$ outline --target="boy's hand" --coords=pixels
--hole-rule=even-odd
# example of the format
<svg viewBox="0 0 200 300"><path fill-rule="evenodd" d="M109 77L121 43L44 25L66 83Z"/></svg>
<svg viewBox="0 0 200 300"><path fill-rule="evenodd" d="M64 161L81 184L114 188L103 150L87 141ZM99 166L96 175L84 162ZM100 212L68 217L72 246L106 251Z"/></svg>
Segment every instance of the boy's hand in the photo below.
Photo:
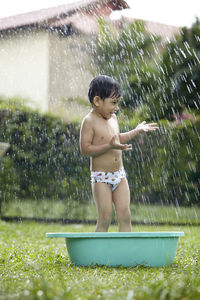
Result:
<svg viewBox="0 0 200 300"><path fill-rule="evenodd" d="M118 141L117 135L114 135L111 140L110 143L112 149L116 149L126 151L131 151L132 149L132 144L120 144L119 139Z"/></svg>
<svg viewBox="0 0 200 300"><path fill-rule="evenodd" d="M159 129L159 126L158 128L157 123L152 123L146 124L146 121L144 121L138 125L135 129L135 130L147 132L151 131L155 131L155 130Z"/></svg>

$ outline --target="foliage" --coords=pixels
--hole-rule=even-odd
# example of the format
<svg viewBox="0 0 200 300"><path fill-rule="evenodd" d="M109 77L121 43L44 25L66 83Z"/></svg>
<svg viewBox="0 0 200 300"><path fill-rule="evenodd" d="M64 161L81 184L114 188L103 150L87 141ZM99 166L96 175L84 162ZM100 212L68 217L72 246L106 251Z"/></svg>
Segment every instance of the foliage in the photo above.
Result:
<svg viewBox="0 0 200 300"><path fill-rule="evenodd" d="M200 163L199 150L199 122L200 118L199 111L200 88L198 83L200 78L200 23L198 18L190 29L183 28L174 40L165 44L161 43L158 38L150 34L146 30L143 22L135 22L129 25L125 25L119 34L114 34L108 24L100 22L100 32L98 42L98 61L101 72L113 76L122 84L125 95L122 112L127 116L121 118L122 131L130 130L143 120L150 121L159 121L160 131L152 134L141 135L132 141L134 151L125 155L125 166L129 176L129 180L133 193L133 198L137 201L144 201L190 205L200 203L200 194L199 167Z"/></svg>
<svg viewBox="0 0 200 300"><path fill-rule="evenodd" d="M139 21L124 26L121 33L114 32L104 20L99 19L100 31L97 43L98 47L96 58L101 72L115 77L121 84L124 91L124 101L122 105L122 112L119 116L121 132L126 131L134 128L139 122L144 120L149 121L158 120L160 128L159 132L150 133L136 137L132 140L134 152L124 154L124 162L134 201L170 204L193 205L200 205L200 158L199 154L200 128L199 102L200 96L199 84L200 72L200 23L198 18L190 29L183 28L175 40L163 45L159 43L159 39L147 32L143 22ZM63 123L60 119L47 114L43 115L13 103L0 102L0 141L11 143L11 147L7 152L6 156L0 162L0 172L1 200L7 201L11 198L33 198L37 199L48 198L74 200L85 202L90 198L89 161L81 156L79 152L79 123Z"/></svg>
<svg viewBox="0 0 200 300"><path fill-rule="evenodd" d="M200 298L199 255L200 248L199 227L142 227L137 227L137 231L178 231L183 230L185 233L185 237L179 239L177 254L173 265L168 267L156 268L150 268L139 266L132 268L123 268L125 267L113 268L104 266L82 267L75 266L71 264L68 256L64 239L49 239L45 238L45 232L89 232L94 230L94 226L84 226L80 227L73 226L49 225L30 223L14 224L4 223L0 222L1 237L0 250L0 282L1 298L5 300L13 299L28 300L78 299L82 300L97 299L116 299L149 300L166 299L175 300L181 299L196 300ZM111 230L116 231L117 227L112 227Z"/></svg>
<svg viewBox="0 0 200 300"><path fill-rule="evenodd" d="M151 133L147 133L141 134L132 140L133 151L124 155L124 164L128 174L128 179L132 193L132 198L137 202L144 202L169 204L189 206L200 204L200 182L199 178L200 146L199 140L200 122L199 116L184 113L185 120L181 118L171 122L163 120L159 122L159 131ZM142 120L137 120L137 112L135 118L129 119L130 123L134 124L133 120L139 123ZM127 130L133 126L122 127L122 132Z"/></svg>
<svg viewBox="0 0 200 300"><path fill-rule="evenodd" d="M19 184L17 174L15 169L13 166L13 161L7 157L5 158L0 158L0 216L1 214L1 204L7 200L5 199L9 199L15 197L17 191L18 193L19 191Z"/></svg>
<svg viewBox="0 0 200 300"><path fill-rule="evenodd" d="M145 28L144 22L140 21L136 21L130 24L124 24L123 30L118 34L114 33L111 26L102 19L100 19L99 22L100 31L97 42L97 62L101 73L114 77L121 85L123 89L123 106L130 109L134 108L145 101L143 90L145 86L145 81L149 82L149 68L147 73L147 63L152 60L157 49L157 45L159 38L154 35L149 35Z"/></svg>
<svg viewBox="0 0 200 300"><path fill-rule="evenodd" d="M154 93L146 93L147 98L151 107L152 113L155 117L173 119L175 113L179 113L181 114L185 109L198 111L200 103L200 89L199 85L200 71L200 23L198 19L196 21L190 29L186 28L182 28L180 35L177 36L175 40L166 44L162 53L161 52L160 60L154 68L154 78L158 85Z"/></svg>
<svg viewBox="0 0 200 300"><path fill-rule="evenodd" d="M158 157L156 161L157 166L153 165L152 172L155 179L154 189L158 192L163 199L167 199L171 202L180 204L181 205L185 205L200 204L200 183L199 178L200 148L199 137L198 133L200 129L200 117L192 121L188 119L179 121L176 124L176 121L171 124L171 129L169 126L167 138L163 141L165 146L161 146L157 148Z"/></svg>
<svg viewBox="0 0 200 300"><path fill-rule="evenodd" d="M124 91L124 104L126 108L133 109L142 104L148 104L151 117L156 120L164 118L172 120L175 113L181 113L186 109L193 109L198 110L200 102L200 88L198 83L200 75L200 22L197 18L191 29L183 28L180 33L174 40L167 43L163 46L158 37L148 33L144 26L144 22L136 21L128 25L125 24L123 29L117 36L113 33L110 26L104 22L100 20L100 32L98 40L98 62L101 72L112 76L118 80L122 86Z"/></svg>
<svg viewBox="0 0 200 300"><path fill-rule="evenodd" d="M89 167L89 160L81 156L79 152L79 124L72 123L68 124L62 123L59 119L49 115L41 115L36 112L8 104L0 109L0 121L2 130L0 136L1 141L8 142L12 145L1 162L1 201L8 201L15 198L20 199L33 198L40 201L45 198L66 200L66 212L73 209L73 200L80 202L88 202L91 198L91 193ZM124 164L126 169L131 190L131 197L134 202L144 202L187 205L199 204L200 183L199 178L199 124L199 118L193 115L191 120L186 116L186 120L178 119L168 125L164 121L160 123L160 131L156 133L141 135L132 140L134 152L124 154ZM142 111L141 107L135 111L132 119L123 119L122 113L119 117L122 132L135 127L147 113L146 108Z"/></svg>
<svg viewBox="0 0 200 300"><path fill-rule="evenodd" d="M9 199L8 194L13 197L42 199L48 197L56 199L76 199L77 195L82 196L82 201L88 197L87 192L88 168L88 163L84 158L79 156L79 124L73 123L62 123L59 118L48 114L42 115L37 112L12 103L2 101L0 108L0 127L1 125L0 140L3 142L9 142L11 146L7 152L5 158L1 163L1 189L4 194L4 198Z"/></svg>

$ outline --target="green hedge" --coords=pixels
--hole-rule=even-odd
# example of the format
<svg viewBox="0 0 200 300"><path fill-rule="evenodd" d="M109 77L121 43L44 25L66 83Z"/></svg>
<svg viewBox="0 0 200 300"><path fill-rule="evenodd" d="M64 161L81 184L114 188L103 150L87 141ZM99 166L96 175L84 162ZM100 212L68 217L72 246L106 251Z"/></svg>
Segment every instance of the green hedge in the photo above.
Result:
<svg viewBox="0 0 200 300"><path fill-rule="evenodd" d="M68 203L75 201L86 202L91 199L91 192L89 166L89 159L80 155L79 146L79 137L80 123L64 123L57 117L47 114L43 115L18 105L6 103L2 101L0 105L0 142L10 142L11 145L4 158L0 160L0 174L1 200L6 201L15 198L25 198L40 199L44 198L59 199L67 199ZM171 122L160 120L160 130L156 132L143 134L132 140L133 151L124 153L124 163L127 173L133 201L139 202L187 205L200 205L200 145L199 141L200 119L197 115L185 114L185 118ZM140 109L139 115L135 112L132 119L126 119L119 116L121 131L126 131L133 128L141 121L145 119L146 110Z"/></svg>
<svg viewBox="0 0 200 300"><path fill-rule="evenodd" d="M42 115L35 111L28 110L27 108L11 103L6 103L1 100L0 113L0 142L9 142L11 146L7 152L5 157L1 160L1 188L3 195L6 199L14 197L25 198L33 198L38 199L45 198L74 199L81 198L82 202L88 200L90 187L89 180L88 160L79 155L79 124L74 123L68 124L63 123L59 118L47 114Z"/></svg>
<svg viewBox="0 0 200 300"><path fill-rule="evenodd" d="M160 130L152 133L146 133L136 137L132 142L133 146L133 151L124 155L124 162L128 175L129 183L131 187L132 197L135 201L147 203L157 203L181 205L187 206L196 205L200 205L200 134L200 115L184 114L185 119L181 118L170 122L162 119L159 123ZM127 127L123 129L128 130Z"/></svg>

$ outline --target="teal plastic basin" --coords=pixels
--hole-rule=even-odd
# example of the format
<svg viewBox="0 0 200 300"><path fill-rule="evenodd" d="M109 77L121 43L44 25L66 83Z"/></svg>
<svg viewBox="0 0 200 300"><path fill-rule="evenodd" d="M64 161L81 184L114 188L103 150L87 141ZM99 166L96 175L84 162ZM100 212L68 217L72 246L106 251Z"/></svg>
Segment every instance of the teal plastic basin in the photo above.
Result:
<svg viewBox="0 0 200 300"><path fill-rule="evenodd" d="M65 238L69 257L72 263L79 266L104 265L115 267L120 266L131 267L139 265L154 267L158 267L167 266L173 263L176 252L179 237L184 236L184 232L109 232L103 233L102 231L97 233L47 233L45 237L52 238Z"/></svg>

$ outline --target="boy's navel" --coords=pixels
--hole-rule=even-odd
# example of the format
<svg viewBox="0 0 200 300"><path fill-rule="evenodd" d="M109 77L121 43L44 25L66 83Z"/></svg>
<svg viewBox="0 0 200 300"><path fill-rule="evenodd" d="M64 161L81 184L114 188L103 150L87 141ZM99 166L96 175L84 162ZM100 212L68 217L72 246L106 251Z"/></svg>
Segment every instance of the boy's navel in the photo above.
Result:
<svg viewBox="0 0 200 300"><path fill-rule="evenodd" d="M102 135L101 139L103 140L104 138Z"/></svg>

